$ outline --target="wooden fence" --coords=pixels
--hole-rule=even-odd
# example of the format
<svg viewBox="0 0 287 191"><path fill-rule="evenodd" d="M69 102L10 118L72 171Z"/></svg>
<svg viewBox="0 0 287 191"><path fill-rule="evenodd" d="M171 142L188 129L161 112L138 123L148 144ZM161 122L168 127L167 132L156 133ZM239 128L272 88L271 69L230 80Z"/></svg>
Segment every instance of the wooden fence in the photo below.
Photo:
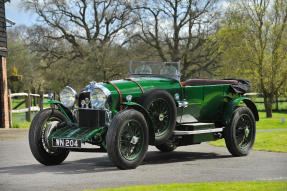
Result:
<svg viewBox="0 0 287 191"><path fill-rule="evenodd" d="M28 90L22 93L11 93L10 89L8 93L9 105L8 103L9 111L9 125L11 129L12 127L12 113L25 113L26 115L26 119L27 121L31 121L31 112L33 112L43 110L43 104L44 98L48 97L48 94L44 94L41 90L39 93L40 94L33 94ZM23 101L18 104L13 108L12 105L12 99L17 97L24 97L24 101ZM25 104L25 108L21 109L16 109L22 105L23 104Z"/></svg>

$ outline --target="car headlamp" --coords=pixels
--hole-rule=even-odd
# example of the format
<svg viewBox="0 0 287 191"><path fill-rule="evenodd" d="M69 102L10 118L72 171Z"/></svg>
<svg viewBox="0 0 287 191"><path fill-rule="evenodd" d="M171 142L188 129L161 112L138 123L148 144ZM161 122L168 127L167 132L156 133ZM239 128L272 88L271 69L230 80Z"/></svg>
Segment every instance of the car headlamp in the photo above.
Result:
<svg viewBox="0 0 287 191"><path fill-rule="evenodd" d="M76 101L77 94L75 90L72 88L68 86L64 87L62 91L60 93L60 100L63 105L68 108L71 109L74 105Z"/></svg>
<svg viewBox="0 0 287 191"><path fill-rule="evenodd" d="M101 89L100 88L96 88L92 90L90 95L91 101L91 105L93 109L101 109L105 107L105 104L107 100L108 95Z"/></svg>

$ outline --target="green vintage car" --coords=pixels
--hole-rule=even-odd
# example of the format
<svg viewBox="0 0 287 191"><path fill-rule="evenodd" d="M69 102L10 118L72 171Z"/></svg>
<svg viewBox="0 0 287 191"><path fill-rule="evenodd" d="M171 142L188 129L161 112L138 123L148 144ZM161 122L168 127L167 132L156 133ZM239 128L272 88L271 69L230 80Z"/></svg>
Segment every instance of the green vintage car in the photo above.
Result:
<svg viewBox="0 0 287 191"><path fill-rule="evenodd" d="M224 80L200 79L192 79L180 82L180 62L131 62L129 78L105 82L90 82L79 94L67 85L60 93L60 101L50 100L51 108L40 111L32 121L29 133L29 144L34 157L41 163L45 165L57 165L65 160L70 151L87 151L91 149L96 152L107 152L111 161L120 169L129 169L136 168L144 159L149 145L153 145L163 152L170 152L181 146L190 145L224 138L228 149L233 156L246 156L254 144L256 131L256 123L259 119L257 108L254 103L242 95L250 88L247 80L234 79Z"/></svg>

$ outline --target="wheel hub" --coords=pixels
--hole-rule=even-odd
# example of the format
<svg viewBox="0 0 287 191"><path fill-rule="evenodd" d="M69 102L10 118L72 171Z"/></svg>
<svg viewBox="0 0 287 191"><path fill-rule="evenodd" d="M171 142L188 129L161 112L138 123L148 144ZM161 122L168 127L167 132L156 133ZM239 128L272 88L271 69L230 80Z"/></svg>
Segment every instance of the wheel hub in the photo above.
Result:
<svg viewBox="0 0 287 191"><path fill-rule="evenodd" d="M164 119L164 114L160 114L159 117L159 121L163 121Z"/></svg>
<svg viewBox="0 0 287 191"><path fill-rule="evenodd" d="M245 128L245 136L247 137L249 134L250 130L247 128Z"/></svg>
<svg viewBox="0 0 287 191"><path fill-rule="evenodd" d="M130 143L134 145L138 143L139 139L139 137L133 136L130 142Z"/></svg>

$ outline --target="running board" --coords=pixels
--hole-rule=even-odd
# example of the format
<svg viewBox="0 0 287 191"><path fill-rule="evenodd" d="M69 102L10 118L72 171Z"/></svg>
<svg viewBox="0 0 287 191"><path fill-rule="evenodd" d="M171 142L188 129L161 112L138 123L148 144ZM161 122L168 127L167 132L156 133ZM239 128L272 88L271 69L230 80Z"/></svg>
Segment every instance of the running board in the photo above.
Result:
<svg viewBox="0 0 287 191"><path fill-rule="evenodd" d="M173 132L175 136L176 135L187 135L200 134L211 133L222 132L223 130L223 128L216 128L212 129L201 130L187 131L177 131L177 130Z"/></svg>

